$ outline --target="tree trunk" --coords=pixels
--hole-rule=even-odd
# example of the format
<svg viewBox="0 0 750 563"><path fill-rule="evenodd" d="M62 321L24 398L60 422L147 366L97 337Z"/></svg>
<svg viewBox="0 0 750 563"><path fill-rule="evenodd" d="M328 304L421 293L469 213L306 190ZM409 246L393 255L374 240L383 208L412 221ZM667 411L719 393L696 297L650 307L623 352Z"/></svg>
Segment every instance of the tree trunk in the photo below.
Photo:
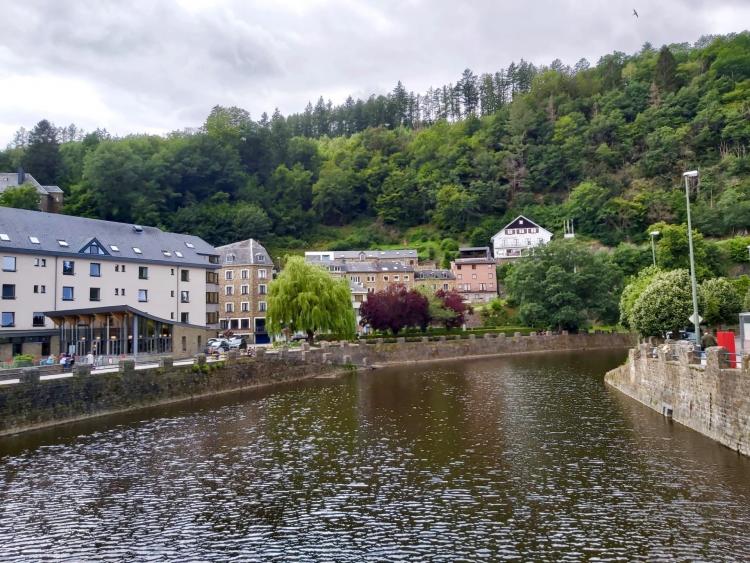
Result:
<svg viewBox="0 0 750 563"><path fill-rule="evenodd" d="M308 330L307 333L307 340L310 346L312 346L314 341L314 331L310 330Z"/></svg>

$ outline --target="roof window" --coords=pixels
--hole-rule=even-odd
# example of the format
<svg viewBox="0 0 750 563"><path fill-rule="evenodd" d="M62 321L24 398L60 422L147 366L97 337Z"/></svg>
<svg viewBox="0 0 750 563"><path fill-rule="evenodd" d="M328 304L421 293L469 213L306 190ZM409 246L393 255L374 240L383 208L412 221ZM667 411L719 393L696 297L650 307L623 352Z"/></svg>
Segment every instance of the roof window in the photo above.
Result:
<svg viewBox="0 0 750 563"><path fill-rule="evenodd" d="M183 258L183 253L179 251L175 251L174 253L177 257L182 258Z"/></svg>
<svg viewBox="0 0 750 563"><path fill-rule="evenodd" d="M133 225L133 231L139 233L143 232L143 227L140 225L136 225Z"/></svg>
<svg viewBox="0 0 750 563"><path fill-rule="evenodd" d="M142 252L140 248L136 247L132 247L134 252L137 254L142 254Z"/></svg>
<svg viewBox="0 0 750 563"><path fill-rule="evenodd" d="M63 239L58 239L58 242L59 246L64 247L68 247L69 245L67 241Z"/></svg>
<svg viewBox="0 0 750 563"><path fill-rule="evenodd" d="M40 242L38 238L34 236L29 236L29 239L31 243L36 244L40 244Z"/></svg>
<svg viewBox="0 0 750 563"><path fill-rule="evenodd" d="M185 244L187 248L191 248L191 249L195 248L194 244L186 241Z"/></svg>
<svg viewBox="0 0 750 563"><path fill-rule="evenodd" d="M163 255L166 257L171 257L172 255L172 253L170 251L166 250L162 250Z"/></svg>
<svg viewBox="0 0 750 563"><path fill-rule="evenodd" d="M110 249L113 251L118 252L120 251L118 246L116 245L110 245Z"/></svg>
<svg viewBox="0 0 750 563"><path fill-rule="evenodd" d="M10 241L10 237L6 234L4 233L0 233L0 240L5 241Z"/></svg>

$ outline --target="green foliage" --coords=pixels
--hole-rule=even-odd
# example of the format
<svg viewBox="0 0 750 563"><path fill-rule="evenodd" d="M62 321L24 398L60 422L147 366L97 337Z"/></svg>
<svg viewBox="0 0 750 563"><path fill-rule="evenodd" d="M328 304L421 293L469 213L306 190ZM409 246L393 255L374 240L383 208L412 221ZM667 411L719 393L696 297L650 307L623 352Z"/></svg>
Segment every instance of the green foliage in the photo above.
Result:
<svg viewBox="0 0 750 563"><path fill-rule="evenodd" d="M633 328L632 319L632 314L635 303L640 296L653 280L661 271L658 267L650 266L640 271L625 287L621 295L619 308L620 310L620 323L625 326Z"/></svg>
<svg viewBox="0 0 750 563"><path fill-rule="evenodd" d="M648 231L659 231L656 245L657 265L664 270L689 269L689 243L686 225L671 225L663 223L658 223L649 227ZM715 274L719 266L715 258L710 252L709 245L700 233L693 229L693 245L696 276L699 280L711 277Z"/></svg>
<svg viewBox="0 0 750 563"><path fill-rule="evenodd" d="M494 298L482 308L479 312L483 322L483 326L488 327L511 325L517 323L518 319L513 309L508 305L507 300L499 298Z"/></svg>
<svg viewBox="0 0 750 563"><path fill-rule="evenodd" d="M279 334L285 326L293 332L306 332L311 343L316 332L330 332L346 337L352 338L356 332L355 319L348 282L344 280L334 280L327 271L317 266L306 263L302 257L293 256L287 257L284 268L277 278L270 283L268 300L267 321L271 334Z"/></svg>
<svg viewBox="0 0 750 563"><path fill-rule="evenodd" d="M519 319L523 324L540 328L566 329L576 331L590 319L613 323L617 317L617 303L622 284L622 274L606 253L592 251L579 242L567 240L558 240L536 249L530 257L517 263L506 278L506 284L510 300L519 306Z"/></svg>
<svg viewBox="0 0 750 563"><path fill-rule="evenodd" d="M33 356L26 354L18 354L13 357L13 367L29 367L33 365L33 360L34 360Z"/></svg>
<svg viewBox="0 0 750 563"><path fill-rule="evenodd" d="M692 298L689 274L687 270L682 269L657 273L640 293L634 303L628 319L631 327L643 336L658 336L663 337L667 331L678 331L689 324L689 318L693 313Z"/></svg>
<svg viewBox="0 0 750 563"><path fill-rule="evenodd" d="M700 311L705 323L711 326L717 326L721 324L736 324L742 307L742 294L738 293L734 285L725 278L714 278L703 281L700 285L699 290L702 305Z"/></svg>
<svg viewBox="0 0 750 563"><path fill-rule="evenodd" d="M0 194L0 206L31 210L39 210L39 195L34 187L25 183L24 185L9 188Z"/></svg>

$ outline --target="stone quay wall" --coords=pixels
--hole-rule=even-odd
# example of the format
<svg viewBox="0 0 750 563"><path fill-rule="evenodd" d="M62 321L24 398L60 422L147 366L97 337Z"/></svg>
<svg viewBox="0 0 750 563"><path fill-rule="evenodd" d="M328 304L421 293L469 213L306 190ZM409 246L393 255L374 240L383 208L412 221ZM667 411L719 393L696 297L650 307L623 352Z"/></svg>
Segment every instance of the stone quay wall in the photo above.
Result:
<svg viewBox="0 0 750 563"><path fill-rule="evenodd" d="M724 348L717 347L707 348L705 362L703 366L695 357L688 346L664 346L655 349L647 344L642 344L630 350L626 364L608 372L605 377L605 382L630 397L688 427L744 455L750 455L750 358L743 358L740 367L730 367L730 357Z"/></svg>
<svg viewBox="0 0 750 563"><path fill-rule="evenodd" d="M136 370L133 360L121 360L118 371L91 373L91 365L76 365L72 376L41 378L49 375L39 368L26 368L18 375L20 382L0 385L0 436L77 420L210 395L282 382L338 374L350 369L430 361L487 357L516 354L571 350L602 349L624 349L635 344L634 336L626 334L572 334L507 337L501 334L457 339L398 338L393 342L378 340L356 343L321 343L320 347L310 348L306 343L296 349L269 350L258 347L256 358L238 357L235 351L230 352L225 361L207 363L204 355L198 355L193 365L174 365L173 358L162 358L160 367Z"/></svg>

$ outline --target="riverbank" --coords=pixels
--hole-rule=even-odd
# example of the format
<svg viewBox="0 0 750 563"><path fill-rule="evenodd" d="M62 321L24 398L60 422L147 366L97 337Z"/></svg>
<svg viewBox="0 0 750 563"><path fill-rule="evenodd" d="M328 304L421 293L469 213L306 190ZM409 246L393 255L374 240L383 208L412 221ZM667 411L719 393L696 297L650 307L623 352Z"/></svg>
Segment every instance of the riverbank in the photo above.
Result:
<svg viewBox="0 0 750 563"><path fill-rule="evenodd" d="M414 341L398 338L395 342L375 341L364 343L324 343L312 349L305 344L301 349L270 351L259 349L257 358L229 356L224 362L205 363L204 357L192 365L174 365L169 358L164 359L161 366L147 369L134 369L132 362L123 362L116 372L92 373L84 366L78 366L72 375L40 376L38 368L24 371L19 382L0 385L0 436L111 414L218 394L317 377L334 377L351 369L462 359L471 359L561 351L608 349L623 349L633 344L632 334L570 334L507 337L493 334L482 337L422 339Z"/></svg>
<svg viewBox="0 0 750 563"><path fill-rule="evenodd" d="M731 367L725 349L717 347L707 349L705 365L701 365L685 346L660 347L657 351L657 357L653 357L650 346L644 344L630 350L627 363L608 372L604 379L608 385L660 413L746 456L750 456L750 363L745 359L740 367Z"/></svg>

